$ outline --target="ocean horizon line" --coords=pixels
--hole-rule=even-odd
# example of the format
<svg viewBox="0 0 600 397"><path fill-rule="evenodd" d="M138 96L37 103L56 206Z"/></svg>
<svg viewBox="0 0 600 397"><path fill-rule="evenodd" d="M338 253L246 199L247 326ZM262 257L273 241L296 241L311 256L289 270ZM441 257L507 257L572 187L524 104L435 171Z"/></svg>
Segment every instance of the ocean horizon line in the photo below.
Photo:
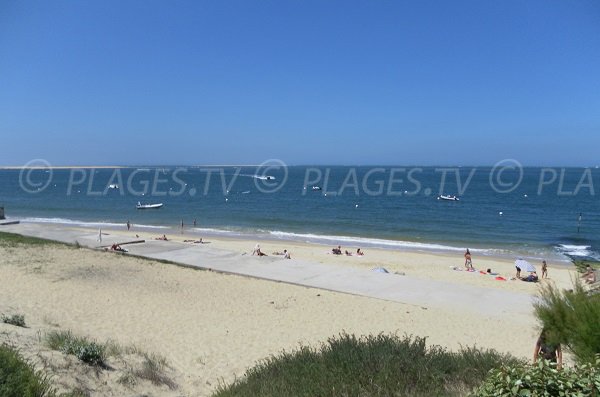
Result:
<svg viewBox="0 0 600 397"><path fill-rule="evenodd" d="M166 164L146 164L128 165L124 164L118 165L52 165L48 163L47 165L37 165L0 165L0 170L43 169L122 169L147 168L194 167L192 168L205 167L264 167L266 164ZM466 165L452 164L316 164L291 164L282 163L287 167L357 167L361 168L368 167L389 167L413 168L417 167L436 168L478 168L476 167L488 168L496 166L499 163L489 164L470 164ZM549 164L540 164L534 165L521 163L522 168L558 168L575 169L600 168L600 165L571 165Z"/></svg>

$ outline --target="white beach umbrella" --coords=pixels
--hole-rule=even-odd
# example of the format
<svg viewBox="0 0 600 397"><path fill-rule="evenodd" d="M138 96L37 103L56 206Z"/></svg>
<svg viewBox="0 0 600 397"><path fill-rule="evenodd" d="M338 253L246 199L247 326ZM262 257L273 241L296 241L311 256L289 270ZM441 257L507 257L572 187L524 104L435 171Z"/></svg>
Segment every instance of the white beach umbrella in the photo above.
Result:
<svg viewBox="0 0 600 397"><path fill-rule="evenodd" d="M530 263L529 262L519 258L515 262L515 266L520 268L522 271L531 272L536 272L536 270L534 266Z"/></svg>

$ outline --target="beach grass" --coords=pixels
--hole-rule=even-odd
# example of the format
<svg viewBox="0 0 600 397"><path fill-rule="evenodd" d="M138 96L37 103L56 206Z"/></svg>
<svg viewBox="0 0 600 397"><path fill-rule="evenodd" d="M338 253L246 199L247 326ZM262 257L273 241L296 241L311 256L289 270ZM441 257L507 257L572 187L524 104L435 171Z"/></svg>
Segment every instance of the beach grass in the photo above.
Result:
<svg viewBox="0 0 600 397"><path fill-rule="evenodd" d="M67 354L74 355L81 361L90 365L103 368L107 368L106 360L110 357L119 357L130 354L136 355L142 358L141 364L134 368L130 367L119 377L118 382L125 385L132 386L136 385L138 379L148 380L155 385L159 386L164 385L173 390L177 389L177 384L167 375L166 370L169 366L166 359L160 355L152 353L148 353L136 347L124 347L114 342L98 343L87 338L74 335L70 330L65 331L52 331L47 333L45 340L47 346L53 350L57 350Z"/></svg>
<svg viewBox="0 0 600 397"><path fill-rule="evenodd" d="M158 386L165 385L172 390L176 389L177 387L176 383L169 377L165 373L165 368L168 367L166 360L160 355L144 353L143 356L143 361L141 367L133 371L134 376L138 378L147 380Z"/></svg>
<svg viewBox="0 0 600 397"><path fill-rule="evenodd" d="M427 347L425 338L382 334L357 337L346 333L330 339L319 348L302 347L292 353L284 352L267 359L247 371L244 377L235 381L230 385L220 385L213 397L247 396L362 396L466 396L482 383L490 369L506 364L520 364L520 360L493 350L481 350L474 348L465 348L455 353L438 346Z"/></svg>
<svg viewBox="0 0 600 397"><path fill-rule="evenodd" d="M0 246L10 247L14 247L25 244L35 246L46 246L53 245L72 246L72 245L52 240L45 239L34 237L25 236L20 234L5 232L0 232Z"/></svg>
<svg viewBox="0 0 600 397"><path fill-rule="evenodd" d="M10 346L4 344L0 346L0 396L9 397L34 396L39 397L52 397L56 395L55 391L50 381L49 377L42 372L35 369L32 363L25 359L18 350Z"/></svg>

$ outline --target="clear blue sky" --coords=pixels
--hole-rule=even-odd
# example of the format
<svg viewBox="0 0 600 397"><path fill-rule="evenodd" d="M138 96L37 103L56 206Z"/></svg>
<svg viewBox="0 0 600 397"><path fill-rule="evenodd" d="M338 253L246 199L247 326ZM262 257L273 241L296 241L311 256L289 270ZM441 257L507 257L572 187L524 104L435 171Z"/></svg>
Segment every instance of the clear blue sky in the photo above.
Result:
<svg viewBox="0 0 600 397"><path fill-rule="evenodd" d="M600 1L481 1L321 1L252 0L228 1L25 1L0 0L0 165L21 165L33 158L44 158L54 164L255 164L275 157L292 164L378 164L467 165L490 164L505 158L515 158L529 165L596 165L600 163Z"/></svg>

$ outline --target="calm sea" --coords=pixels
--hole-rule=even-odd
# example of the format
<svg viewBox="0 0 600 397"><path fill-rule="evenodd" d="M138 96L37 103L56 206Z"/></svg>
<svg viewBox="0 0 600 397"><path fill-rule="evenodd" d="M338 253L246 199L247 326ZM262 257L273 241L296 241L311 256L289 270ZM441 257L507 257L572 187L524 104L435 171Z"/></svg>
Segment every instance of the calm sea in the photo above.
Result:
<svg viewBox="0 0 600 397"><path fill-rule="evenodd" d="M553 259L582 258L600 259L600 201L596 195L600 187L600 170L596 168L522 168L509 164L502 167L392 167L302 166L280 167L276 164L269 167L195 167L153 166L110 169L64 169L0 170L0 206L4 206L7 217L33 222L50 222L101 227L123 227L128 220L136 227L164 228L156 233L176 232L182 221L186 230L203 235L221 234L257 238L289 239L335 245L405 249L461 251L468 247L479 253ZM162 209L136 210L137 202L145 204L163 203ZM458 196L459 201L439 200L439 194Z"/></svg>

